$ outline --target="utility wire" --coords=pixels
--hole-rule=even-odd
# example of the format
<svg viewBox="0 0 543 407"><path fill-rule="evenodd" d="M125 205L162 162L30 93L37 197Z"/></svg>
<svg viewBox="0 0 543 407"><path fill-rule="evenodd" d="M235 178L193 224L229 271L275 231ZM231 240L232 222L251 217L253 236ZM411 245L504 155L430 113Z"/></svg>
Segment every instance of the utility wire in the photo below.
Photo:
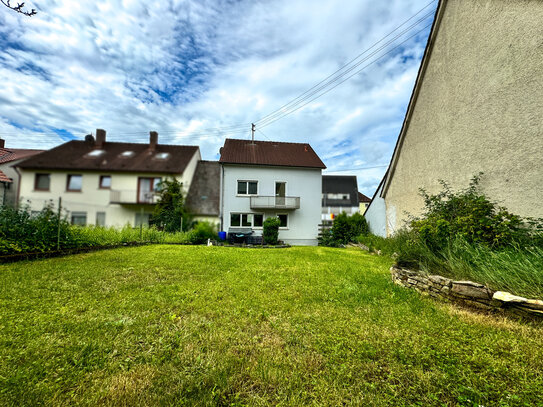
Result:
<svg viewBox="0 0 543 407"><path fill-rule="evenodd" d="M341 169L335 170L327 169L324 171L337 172L353 171L358 170L365 170L379 168L383 168L388 167L388 163L387 165L382 165L366 167L361 167L345 169Z"/></svg>
<svg viewBox="0 0 543 407"><path fill-rule="evenodd" d="M262 125L264 122L281 113L288 107L292 105L295 105L310 97L324 87L338 80L357 66L365 61L359 61L354 67L350 65L362 56L382 42L410 21L436 1L433 0L397 27L347 63L337 70L322 80L309 89L281 107L256 121L255 123ZM433 11L424 16L399 34L376 51L373 54L392 42L408 31L426 18L434 13ZM343 70L349 67L349 70L338 75Z"/></svg>
<svg viewBox="0 0 543 407"><path fill-rule="evenodd" d="M398 48L409 40L425 30L433 24L430 23L417 32L398 44L397 45L378 57L374 60L340 81L334 84L334 85L301 105L298 106L293 109L287 111L283 114L279 116L260 125L260 127L265 127L271 124L276 121L281 119L289 115L302 108L308 104L321 97L343 83L359 73L366 68L372 65L393 51Z"/></svg>

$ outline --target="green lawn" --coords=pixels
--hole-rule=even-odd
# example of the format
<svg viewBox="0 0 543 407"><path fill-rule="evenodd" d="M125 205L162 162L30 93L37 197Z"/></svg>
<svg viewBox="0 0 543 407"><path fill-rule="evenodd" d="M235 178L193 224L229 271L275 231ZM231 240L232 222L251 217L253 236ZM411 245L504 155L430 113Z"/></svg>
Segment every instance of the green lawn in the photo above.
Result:
<svg viewBox="0 0 543 407"><path fill-rule="evenodd" d="M391 283L389 273L390 259L353 250L322 248L295 248L279 250L176 246L146 246L0 266L0 405L252 405L374 405L379 406L400 405L532 406L543 405L543 327L463 311L427 299Z"/></svg>

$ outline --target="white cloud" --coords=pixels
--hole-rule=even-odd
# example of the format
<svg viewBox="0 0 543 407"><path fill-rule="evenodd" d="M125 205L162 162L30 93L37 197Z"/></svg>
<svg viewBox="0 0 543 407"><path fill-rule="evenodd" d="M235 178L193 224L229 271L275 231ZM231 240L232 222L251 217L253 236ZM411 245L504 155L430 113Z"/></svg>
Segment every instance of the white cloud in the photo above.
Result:
<svg viewBox="0 0 543 407"><path fill-rule="evenodd" d="M215 159L225 137L249 137L249 124L273 111L314 85L382 37L429 2L425 0L398 0L383 2L355 0L338 1L282 0L268 1L194 0L154 3L133 0L100 2L40 1L27 3L39 12L31 19L0 8L0 79L3 89L0 99L0 133L8 146L49 148L64 141L51 129L65 129L80 138L97 128L107 129L109 139L140 142L148 140L148 130L158 130L162 142L200 145L205 159ZM330 169L369 167L388 163L400 128L426 41L410 40L397 55L370 67L314 102L281 120L261 129L270 139L311 143ZM362 192L371 195L386 168L356 171ZM217 132L203 130L247 122L246 127Z"/></svg>

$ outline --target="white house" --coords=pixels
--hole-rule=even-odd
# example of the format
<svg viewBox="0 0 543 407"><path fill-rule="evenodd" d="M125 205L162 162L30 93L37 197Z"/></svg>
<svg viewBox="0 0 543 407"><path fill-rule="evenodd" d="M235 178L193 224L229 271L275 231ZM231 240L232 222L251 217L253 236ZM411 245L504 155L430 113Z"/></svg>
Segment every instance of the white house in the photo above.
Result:
<svg viewBox="0 0 543 407"><path fill-rule="evenodd" d="M226 139L220 151L221 177L221 229L231 234L240 231L252 231L254 236L262 236L263 221L269 217L276 217L280 219L279 239L292 245L316 245L321 214L322 172L326 167L309 144Z"/></svg>
<svg viewBox="0 0 543 407"><path fill-rule="evenodd" d="M182 182L186 194L189 190L196 168L201 156L198 146L166 145L158 144L158 134L151 131L149 144L133 143L107 142L105 130L97 129L95 139L89 135L85 141L74 140L20 162L17 167L21 177L19 188L19 202L37 211L49 203L56 205L62 197L62 207L68 211L69 220L74 224L94 224L100 226L123 226L127 224L134 226L148 223L156 202L155 191L158 183L166 178L175 178Z"/></svg>

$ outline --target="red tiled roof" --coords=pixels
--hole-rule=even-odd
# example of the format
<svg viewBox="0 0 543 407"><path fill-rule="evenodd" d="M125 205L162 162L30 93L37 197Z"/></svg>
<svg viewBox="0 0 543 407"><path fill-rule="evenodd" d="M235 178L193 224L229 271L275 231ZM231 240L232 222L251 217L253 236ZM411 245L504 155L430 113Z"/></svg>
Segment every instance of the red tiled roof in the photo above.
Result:
<svg viewBox="0 0 543 407"><path fill-rule="evenodd" d="M0 164L1 164L33 156L42 152L46 150L26 149L0 148Z"/></svg>
<svg viewBox="0 0 543 407"><path fill-rule="evenodd" d="M157 144L153 151L149 148L149 144L131 143L105 142L100 149L93 142L73 140L21 162L18 166L24 169L62 170L80 170L165 173L178 174L182 173L194 155L199 150L199 146L167 145ZM94 156L88 154L98 150L104 151L101 154ZM159 153L167 153L165 158L160 159ZM125 157L122 154L129 151L134 153Z"/></svg>
<svg viewBox="0 0 543 407"><path fill-rule="evenodd" d="M371 200L372 199L363 194L359 192L358 193L358 201L361 202L370 202Z"/></svg>
<svg viewBox="0 0 543 407"><path fill-rule="evenodd" d="M220 151L220 163L237 164L262 165L318 168L325 169L326 167L308 143L291 143L267 141L257 141L234 139L226 139L224 145Z"/></svg>
<svg viewBox="0 0 543 407"><path fill-rule="evenodd" d="M11 183L13 181L10 178L5 175L5 173L3 173L0 169L0 182L7 182Z"/></svg>

